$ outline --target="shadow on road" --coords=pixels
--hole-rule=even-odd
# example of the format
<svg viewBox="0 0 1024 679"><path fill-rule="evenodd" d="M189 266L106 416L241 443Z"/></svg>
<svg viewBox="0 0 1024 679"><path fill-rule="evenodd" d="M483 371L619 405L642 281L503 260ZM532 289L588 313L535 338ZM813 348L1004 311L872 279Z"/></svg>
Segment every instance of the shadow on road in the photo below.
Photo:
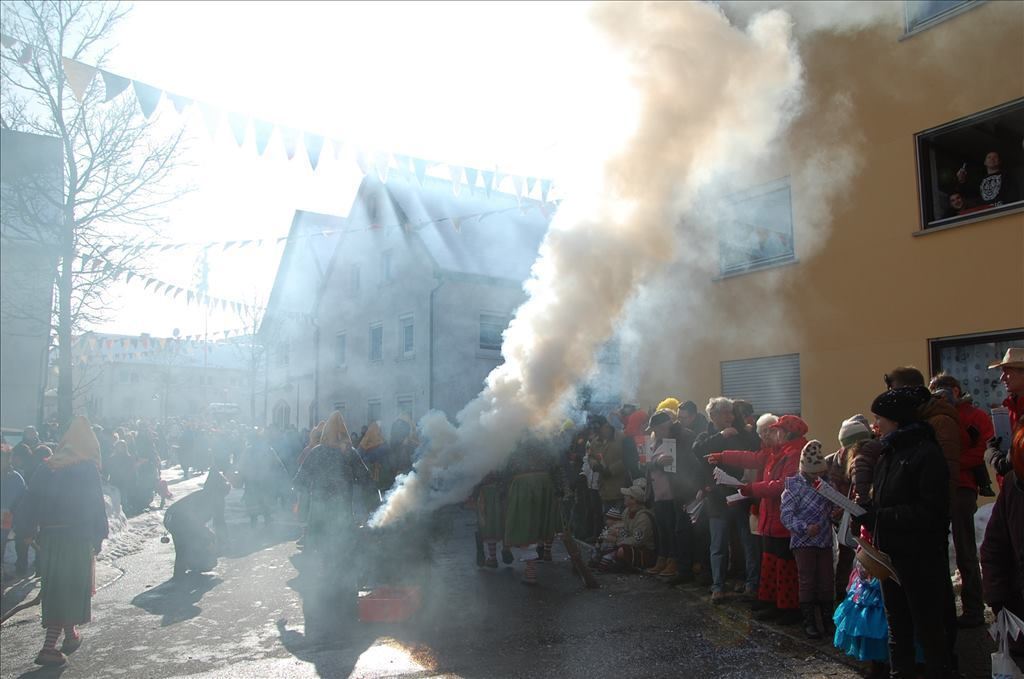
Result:
<svg viewBox="0 0 1024 679"><path fill-rule="evenodd" d="M41 667L27 671L19 675L18 679L56 679L62 676L62 673L71 666L67 664L61 667Z"/></svg>
<svg viewBox="0 0 1024 679"><path fill-rule="evenodd" d="M201 612L201 608L196 605L204 595L222 582L221 578L208 574L190 574L178 580L171 579L134 597L131 604L155 615L163 615L161 625L166 626L176 624L195 617Z"/></svg>
<svg viewBox="0 0 1024 679"><path fill-rule="evenodd" d="M5 615L11 610L28 599L29 595L38 590L39 580L35 578L24 578L11 584L9 588L5 589L0 600L0 615Z"/></svg>
<svg viewBox="0 0 1024 679"><path fill-rule="evenodd" d="M257 527L239 523L230 523L228 527L228 538L222 546L219 553L221 557L234 559L241 558L285 542L296 540L302 531L298 525L281 523L261 524Z"/></svg>

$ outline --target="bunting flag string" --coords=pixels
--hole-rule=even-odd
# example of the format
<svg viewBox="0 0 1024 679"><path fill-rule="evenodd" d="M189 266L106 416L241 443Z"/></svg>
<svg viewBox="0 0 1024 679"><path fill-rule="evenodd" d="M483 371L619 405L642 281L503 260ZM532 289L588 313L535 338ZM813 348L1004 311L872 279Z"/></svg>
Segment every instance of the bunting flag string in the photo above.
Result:
<svg viewBox="0 0 1024 679"><path fill-rule="evenodd" d="M262 247L269 244L277 245L290 240L294 241L309 238L324 238L369 230L358 228L346 228L342 229L323 229L314 233L309 233L272 238L222 241L201 241L170 243L129 243L122 245L110 245L97 254L79 254L83 269L90 260L94 260L93 267L100 267L104 261L97 258L117 251L139 253L156 250L162 252L189 249L202 249L206 250L218 248L223 252L233 248L240 250L252 247ZM514 211L527 212L527 207L536 207L546 218L549 213L541 202L530 206L521 205L500 209L466 214L456 217L441 217L436 219L385 225L376 224L369 228L376 230L392 228L402 228L407 231L413 231L456 219L460 222ZM560 204L561 200L554 200L547 204L555 210Z"/></svg>
<svg viewBox="0 0 1024 679"><path fill-rule="evenodd" d="M194 103L198 104L211 137L215 137L220 130L221 110L210 104L68 58L62 56L61 61L65 78L77 100L81 102L98 73L104 84L104 102L110 102L132 87L143 115L148 119L153 115L165 94L178 114L182 114ZM354 149L354 160L365 177L372 169L382 182L386 182L393 166L403 175L416 177L421 184L429 169L441 165L448 165L454 195L459 195L464 175L471 194L475 191L478 177L482 178L484 191L499 190L504 180L511 176L516 184L516 194L521 197L522 177L497 172L497 168L481 169L428 160L407 155L379 152L374 155L372 164L367 162L367 153L361 149ZM305 143L307 157L313 170L317 170L324 147L333 144L335 158L339 158L344 142L311 132L292 130L286 126L263 120L243 113L234 112L227 115L232 135L239 146L244 146L250 120L254 122L257 153L263 157L276 128L281 131L282 142L289 160L295 158L299 136ZM23 65L31 62L39 48L6 34L0 34L0 43L4 48L17 51L19 42L22 47L17 58ZM530 197L537 181L533 176L526 179L526 196ZM550 190L550 180L545 180Z"/></svg>

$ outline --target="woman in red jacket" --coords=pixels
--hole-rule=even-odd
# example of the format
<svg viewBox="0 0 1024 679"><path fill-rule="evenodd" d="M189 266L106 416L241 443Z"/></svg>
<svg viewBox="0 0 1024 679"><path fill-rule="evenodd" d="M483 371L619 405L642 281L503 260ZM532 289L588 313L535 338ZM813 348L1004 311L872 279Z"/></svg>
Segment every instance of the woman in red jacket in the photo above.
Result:
<svg viewBox="0 0 1024 679"><path fill-rule="evenodd" d="M726 451L708 456L708 462L762 470L762 480L742 486L739 490L742 495L760 499L758 527L762 537L761 569L756 618L763 620L779 617L782 624L795 624L800 621L797 568L790 546L790 533L781 522L781 496L785 486L785 479L798 472L800 453L806 443L807 424L797 415L785 415L769 428L762 449L756 452L742 451Z"/></svg>

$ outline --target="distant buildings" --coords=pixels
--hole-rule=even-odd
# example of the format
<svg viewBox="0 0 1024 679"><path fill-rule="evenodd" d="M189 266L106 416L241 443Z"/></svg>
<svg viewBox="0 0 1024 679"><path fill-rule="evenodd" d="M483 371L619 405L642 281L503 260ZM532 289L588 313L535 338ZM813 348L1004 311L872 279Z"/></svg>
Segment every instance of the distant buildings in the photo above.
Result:
<svg viewBox="0 0 1024 679"><path fill-rule="evenodd" d="M137 418L161 420L171 417L224 417L241 422L250 422L250 400L257 395L262 403L262 381L253 381L252 351L247 337L217 343L152 337L146 334L135 336L94 333L87 333L76 338L76 351L74 412L88 416L92 421L114 423Z"/></svg>
<svg viewBox="0 0 1024 679"><path fill-rule="evenodd" d="M63 148L58 138L0 130L0 235L0 269L3 273L0 288L0 426L19 428L42 422L43 396L48 355L54 287L62 221L63 173Z"/></svg>

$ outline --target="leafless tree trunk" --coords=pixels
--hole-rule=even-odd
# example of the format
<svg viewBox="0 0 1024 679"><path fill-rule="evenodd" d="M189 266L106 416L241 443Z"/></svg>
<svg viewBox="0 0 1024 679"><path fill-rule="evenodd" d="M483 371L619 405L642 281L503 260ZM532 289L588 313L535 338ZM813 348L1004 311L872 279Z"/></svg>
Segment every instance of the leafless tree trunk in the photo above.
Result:
<svg viewBox="0 0 1024 679"><path fill-rule="evenodd" d="M158 117L144 118L130 90L106 103L102 78L97 74L80 102L65 81L62 55L103 68L110 49L104 46L127 10L116 3L85 0L26 0L3 3L4 32L32 47L29 51L5 50L0 54L0 76L5 94L0 102L0 125L8 129L60 138L64 157L64 189L60 209L59 234L53 234L53 225L32 218L29 210L22 221L28 238L34 236L41 242L59 241L56 276L57 292L53 318L59 350L58 419L63 426L71 419L73 406L72 337L84 327L103 319L110 308L103 294L117 279L137 274L144 265L141 250L130 247L152 232L162 209L188 189L170 184L171 175L181 164L184 128L176 125L170 133L159 133ZM28 206L36 197L4 196Z"/></svg>

